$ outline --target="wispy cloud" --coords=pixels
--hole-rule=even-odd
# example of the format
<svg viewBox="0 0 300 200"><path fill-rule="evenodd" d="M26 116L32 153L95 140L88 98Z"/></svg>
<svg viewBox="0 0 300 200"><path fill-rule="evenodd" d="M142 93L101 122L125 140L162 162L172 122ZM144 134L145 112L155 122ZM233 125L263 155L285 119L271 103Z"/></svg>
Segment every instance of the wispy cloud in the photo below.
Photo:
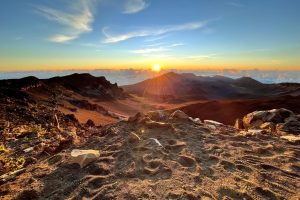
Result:
<svg viewBox="0 0 300 200"><path fill-rule="evenodd" d="M208 54L206 55L194 55L185 57L185 59L190 59L196 61L205 60L206 59L210 59L216 56L218 54Z"/></svg>
<svg viewBox="0 0 300 200"><path fill-rule="evenodd" d="M126 14L131 14L139 12L143 10L149 6L149 4L144 0L127 0L125 4L125 5L123 13Z"/></svg>
<svg viewBox="0 0 300 200"><path fill-rule="evenodd" d="M169 51L169 49L163 47L159 47L157 48L149 48L134 50L130 51L131 53L140 54L144 54L155 53Z"/></svg>
<svg viewBox="0 0 300 200"><path fill-rule="evenodd" d="M106 38L103 43L114 43L126 40L133 38L140 37L153 36L157 36L165 34L171 32L184 31L189 30L193 30L201 28L205 26L208 22L207 20L204 21L194 22L176 25L172 25L157 27L153 27L145 29L142 29L131 32L126 33L117 35L111 35L108 31L108 27L103 28L102 31Z"/></svg>
<svg viewBox="0 0 300 200"><path fill-rule="evenodd" d="M182 43L176 43L172 44L168 46L169 48L181 46L182 46L186 45Z"/></svg>
<svg viewBox="0 0 300 200"><path fill-rule="evenodd" d="M145 42L153 42L164 39L165 38L169 36L167 35L162 35L160 36L149 38L146 39Z"/></svg>
<svg viewBox="0 0 300 200"><path fill-rule="evenodd" d="M77 35L64 35L60 34L62 35L55 35L49 38L50 41L60 43L64 43L75 39L79 36Z"/></svg>
<svg viewBox="0 0 300 200"><path fill-rule="evenodd" d="M176 43L172 44L163 46L159 46L159 44L155 44L151 46L150 44L150 48L139 49L137 50L132 50L129 52L136 54L149 54L161 52L165 52L173 50L171 48L184 45L183 43ZM148 47L149 47L149 45L147 45Z"/></svg>
<svg viewBox="0 0 300 200"><path fill-rule="evenodd" d="M67 42L75 39L79 37L83 33L92 31L91 25L94 19L92 8L93 8L96 2L95 0L72 0L70 4L66 10L70 10L68 12L64 10L59 10L52 8L44 6L36 6L37 12L49 20L56 22L61 25L65 26L66 28L63 33L52 36L48 39L51 41L61 43Z"/></svg>

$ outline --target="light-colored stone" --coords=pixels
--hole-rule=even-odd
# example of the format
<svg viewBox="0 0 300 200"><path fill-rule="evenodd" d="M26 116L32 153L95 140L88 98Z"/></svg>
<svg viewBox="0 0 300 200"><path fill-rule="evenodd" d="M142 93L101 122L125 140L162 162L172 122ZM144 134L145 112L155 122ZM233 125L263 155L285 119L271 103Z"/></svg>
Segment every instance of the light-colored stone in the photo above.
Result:
<svg viewBox="0 0 300 200"><path fill-rule="evenodd" d="M240 131L240 133L241 135L246 136L253 136L259 134L263 134L266 132L264 130L258 129L248 129L250 130Z"/></svg>
<svg viewBox="0 0 300 200"><path fill-rule="evenodd" d="M195 119L191 117L189 117L189 120L195 123L196 124L201 124L202 123L200 119L199 118L195 118Z"/></svg>
<svg viewBox="0 0 300 200"><path fill-rule="evenodd" d="M236 129L244 129L243 122L241 119L236 119L234 126Z"/></svg>
<svg viewBox="0 0 300 200"><path fill-rule="evenodd" d="M269 132L274 132L276 128L275 124L271 122L266 122L262 124L261 123L260 128L265 130Z"/></svg>
<svg viewBox="0 0 300 200"><path fill-rule="evenodd" d="M176 111L172 113L169 117L169 119L189 119L189 116L182 111L180 110L176 110Z"/></svg>
<svg viewBox="0 0 300 200"><path fill-rule="evenodd" d="M204 120L204 123L207 124L213 125L216 126L222 126L225 124L212 120Z"/></svg>
<svg viewBox="0 0 300 200"><path fill-rule="evenodd" d="M31 147L27 148L23 150L25 153L29 153L29 152L33 151L34 147Z"/></svg>
<svg viewBox="0 0 300 200"><path fill-rule="evenodd" d="M71 153L71 157L69 163L75 163L79 164L81 168L85 167L87 165L92 162L96 160L100 157L100 152L97 150L85 150L74 149Z"/></svg>
<svg viewBox="0 0 300 200"><path fill-rule="evenodd" d="M7 173L0 176L0 182L4 182L4 183L15 178L17 176L21 174L27 170L24 168L11 172Z"/></svg>
<svg viewBox="0 0 300 200"><path fill-rule="evenodd" d="M266 111L257 111L250 113L243 117L243 127L247 129L250 128L257 128L262 124L263 124L264 121L263 120L268 114L268 112Z"/></svg>
<svg viewBox="0 0 300 200"><path fill-rule="evenodd" d="M286 136L282 136L279 138L286 140L290 141L288 142L296 143L300 142L300 136L290 135L284 135Z"/></svg>
<svg viewBox="0 0 300 200"><path fill-rule="evenodd" d="M162 122L158 122L150 120L148 120L143 123L143 124L149 128L158 128L167 129L172 128L172 125L169 123Z"/></svg>
<svg viewBox="0 0 300 200"><path fill-rule="evenodd" d="M149 138L149 140L153 140L159 147L163 147L161 143L160 143L158 139L154 138Z"/></svg>

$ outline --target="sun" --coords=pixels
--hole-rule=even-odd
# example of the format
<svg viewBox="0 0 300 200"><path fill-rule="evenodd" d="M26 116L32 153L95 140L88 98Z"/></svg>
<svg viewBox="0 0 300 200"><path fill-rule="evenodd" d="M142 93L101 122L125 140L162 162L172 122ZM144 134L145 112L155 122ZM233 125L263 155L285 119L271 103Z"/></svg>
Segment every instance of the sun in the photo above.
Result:
<svg viewBox="0 0 300 200"><path fill-rule="evenodd" d="M154 64L151 69L153 70L151 71L160 72L161 68L162 67L158 64Z"/></svg>

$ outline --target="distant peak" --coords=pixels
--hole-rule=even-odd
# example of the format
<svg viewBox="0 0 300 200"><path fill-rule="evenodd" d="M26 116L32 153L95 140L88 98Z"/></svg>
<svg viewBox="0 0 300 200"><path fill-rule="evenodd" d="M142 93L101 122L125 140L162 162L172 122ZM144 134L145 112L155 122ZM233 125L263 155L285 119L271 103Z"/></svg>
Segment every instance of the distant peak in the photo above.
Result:
<svg viewBox="0 0 300 200"><path fill-rule="evenodd" d="M80 76L78 77L95 77L89 73L74 73L70 75L66 75L68 76L73 77L75 76L76 77Z"/></svg>
<svg viewBox="0 0 300 200"><path fill-rule="evenodd" d="M250 77L240 77L242 78L238 78L237 77L236 82L245 83L251 83L262 84L262 83Z"/></svg>

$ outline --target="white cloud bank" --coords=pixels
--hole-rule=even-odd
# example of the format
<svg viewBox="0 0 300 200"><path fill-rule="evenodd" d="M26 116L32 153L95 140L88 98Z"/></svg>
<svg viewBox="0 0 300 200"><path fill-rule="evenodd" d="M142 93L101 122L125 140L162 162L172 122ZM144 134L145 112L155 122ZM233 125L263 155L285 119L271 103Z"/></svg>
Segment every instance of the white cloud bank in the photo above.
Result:
<svg viewBox="0 0 300 200"><path fill-rule="evenodd" d="M102 29L102 31L106 38L103 43L115 43L123 41L134 38L140 37L153 36L157 36L172 32L191 30L199 29L207 25L208 21L204 19L204 21L186 23L184 24L175 25L171 25L156 27L150 27L145 29L141 29L134 31L122 34L115 35L111 35L108 31L109 27L106 27Z"/></svg>
<svg viewBox="0 0 300 200"><path fill-rule="evenodd" d="M20 78L28 76L35 76L39 78L48 78L56 76L63 76L68 75L74 73L90 73L95 76L104 76L113 83L117 82L119 86L122 85L133 84L144 80L148 78L152 78L153 74L148 72L150 70L139 70L130 69L126 70L76 70L54 71L38 71L2 72L0 70L0 80L5 79ZM264 83L270 83L291 82L300 83L300 71L270 71L258 70L252 69L254 70L197 70L193 71L177 70L169 70L172 71L182 73L193 73L197 75L206 76L222 75L227 77L236 78L246 76L254 78ZM163 72L169 72L168 71Z"/></svg>
<svg viewBox="0 0 300 200"><path fill-rule="evenodd" d="M68 8L69 12L48 7L44 6L36 6L37 12L47 19L51 21L57 22L57 23L66 27L63 33L52 36L48 39L51 41L61 43L67 42L78 38L81 34L92 31L91 25L94 19L94 15L92 9L95 5L96 1L94 0L72 0Z"/></svg>

